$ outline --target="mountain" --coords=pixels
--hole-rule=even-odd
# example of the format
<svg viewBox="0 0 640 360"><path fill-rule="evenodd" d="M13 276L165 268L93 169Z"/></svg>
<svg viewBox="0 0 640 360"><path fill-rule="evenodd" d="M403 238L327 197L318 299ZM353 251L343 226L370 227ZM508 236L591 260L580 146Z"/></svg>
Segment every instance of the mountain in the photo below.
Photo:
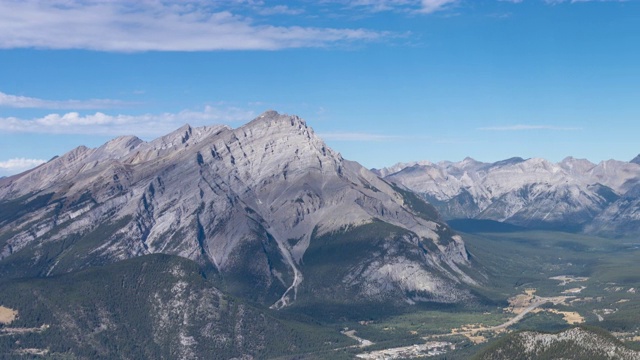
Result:
<svg viewBox="0 0 640 360"><path fill-rule="evenodd" d="M513 158L493 163L484 163L467 158L460 162L420 163L405 167L399 166L392 167L393 173L386 169L375 171L388 181L402 185L418 193L435 206L445 219L483 219L503 222L527 228L541 228L573 231L586 230L603 234L623 235L639 231L637 208L634 202L637 198L637 187L640 182L640 164L610 160L595 164L583 159L569 157L558 163L552 163L543 159L531 159ZM619 215L623 209L626 215ZM617 217L619 221L611 221Z"/></svg>
<svg viewBox="0 0 640 360"><path fill-rule="evenodd" d="M640 358L640 352L629 349L623 344L605 331L599 329L576 327L553 334L530 331L523 331L510 334L502 338L474 357L474 359L483 360L520 359L524 360L547 359L555 359L580 360L584 359L601 360L630 360Z"/></svg>
<svg viewBox="0 0 640 360"><path fill-rule="evenodd" d="M640 155L636 156L633 160L630 161L631 163L640 164Z"/></svg>
<svg viewBox="0 0 640 360"><path fill-rule="evenodd" d="M408 191L384 181L357 163L346 160L327 146L301 118L269 111L247 124L236 129L220 126L194 128L188 125L153 141L145 142L133 136L118 137L95 149L81 146L32 170L0 180L0 277L52 276L154 253L175 255L190 259L217 275L231 293L276 308L282 308L300 300L322 302L331 301L403 303L420 301L459 302L471 298L463 283L475 283L467 274L469 260L462 238L451 231L432 207Z"/></svg>

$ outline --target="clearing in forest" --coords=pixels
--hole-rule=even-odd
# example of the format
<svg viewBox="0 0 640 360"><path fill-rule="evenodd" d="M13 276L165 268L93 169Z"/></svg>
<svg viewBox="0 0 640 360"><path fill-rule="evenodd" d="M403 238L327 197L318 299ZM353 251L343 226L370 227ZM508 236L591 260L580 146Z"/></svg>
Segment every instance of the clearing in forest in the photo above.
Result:
<svg viewBox="0 0 640 360"><path fill-rule="evenodd" d="M2 306L0 306L0 324L7 325L11 324L15 319L17 316L18 312L15 310Z"/></svg>

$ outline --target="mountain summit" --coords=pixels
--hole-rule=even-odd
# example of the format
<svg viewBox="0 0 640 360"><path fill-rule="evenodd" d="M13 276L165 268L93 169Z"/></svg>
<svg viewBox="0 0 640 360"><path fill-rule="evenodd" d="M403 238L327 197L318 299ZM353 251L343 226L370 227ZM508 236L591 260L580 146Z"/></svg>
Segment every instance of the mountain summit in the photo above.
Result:
<svg viewBox="0 0 640 360"><path fill-rule="evenodd" d="M51 275L153 253L165 253L189 258L218 273L232 292L278 308L289 305L299 298L313 300L348 298L357 301L396 300L400 302L428 301L457 302L470 296L460 284L474 282L464 272L469 264L463 240L443 223L433 208L407 191L389 184L355 162L346 160L327 146L301 118L267 111L249 123L236 129L223 126L194 128L188 125L148 143L132 136L117 138L96 149L79 147L30 171L0 180L0 273L6 276Z"/></svg>

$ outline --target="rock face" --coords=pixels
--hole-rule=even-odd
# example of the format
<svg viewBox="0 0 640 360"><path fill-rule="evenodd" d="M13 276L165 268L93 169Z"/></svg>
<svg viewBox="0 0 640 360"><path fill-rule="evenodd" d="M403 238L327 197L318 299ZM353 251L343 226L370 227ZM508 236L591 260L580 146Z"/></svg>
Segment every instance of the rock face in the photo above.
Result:
<svg viewBox="0 0 640 360"><path fill-rule="evenodd" d="M632 161L631 159L631 163L640 164L640 155L636 156Z"/></svg>
<svg viewBox="0 0 640 360"><path fill-rule="evenodd" d="M469 262L462 238L451 232L429 205L392 186L358 164L344 159L325 144L302 119L269 111L244 126L234 129L223 126L193 128L188 125L149 143L131 136L117 138L96 149L79 147L30 171L0 180L0 273L18 275L25 268L37 275L50 275L152 253L164 253L182 256L214 268L227 280L231 291L278 308L294 302L300 290L317 295L323 288L337 290L364 300L392 296L402 301L459 301L469 296L458 286L463 282L473 282L463 271ZM334 266L336 274L329 285L322 271L345 252L332 256L342 245L347 252L359 249L353 256ZM373 227L379 230L359 248L352 246L352 238L333 241L348 232L355 238Z"/></svg>
<svg viewBox="0 0 640 360"><path fill-rule="evenodd" d="M601 330L589 330L582 328L573 328L554 334L549 334L530 331L524 331L509 335L477 355L474 359L490 359L494 360L507 359L525 359L529 360L540 359L592 359L631 360L640 358L640 352L629 349L610 335Z"/></svg>
<svg viewBox="0 0 640 360"><path fill-rule="evenodd" d="M422 195L434 205L446 219L470 218L494 220L531 228L548 228L574 231L585 230L606 234L623 235L633 231L640 231L638 220L638 192L637 187L640 182L640 164L610 160L596 164L583 159L577 159L569 157L558 163L552 163L542 159L530 159L514 158L494 163L482 163L469 158L457 163L445 162L436 164L420 163L403 167L394 166L392 174L387 168L376 172L389 181L401 184Z"/></svg>

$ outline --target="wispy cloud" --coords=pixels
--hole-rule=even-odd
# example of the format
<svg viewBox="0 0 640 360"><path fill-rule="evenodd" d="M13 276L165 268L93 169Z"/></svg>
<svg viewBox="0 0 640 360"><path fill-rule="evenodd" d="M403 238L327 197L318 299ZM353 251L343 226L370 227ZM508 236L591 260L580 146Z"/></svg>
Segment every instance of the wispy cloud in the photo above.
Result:
<svg viewBox="0 0 640 360"><path fill-rule="evenodd" d="M48 100L31 97L8 94L0 91L0 107L25 108L58 109L71 109L75 110L98 109L103 109L121 107L133 105L133 103L126 102L118 100L106 99L72 100L64 100L60 101L52 100Z"/></svg>
<svg viewBox="0 0 640 360"><path fill-rule="evenodd" d="M566 3L575 3L596 2L626 2L629 0L543 0L545 1L545 3L553 5L557 4Z"/></svg>
<svg viewBox="0 0 640 360"><path fill-rule="evenodd" d="M478 128L478 130L487 131L520 131L539 130L562 131L572 131L583 130L579 127L564 127L548 125L529 125L519 124L517 125L500 126L488 127L484 127Z"/></svg>
<svg viewBox="0 0 640 360"><path fill-rule="evenodd" d="M340 0L325 0L328 2L333 2L344 3L351 7L357 7L366 8L373 12L394 11L398 11L412 13L418 13L429 14L444 10L456 3L460 0L356 0L352 1Z"/></svg>
<svg viewBox="0 0 640 360"><path fill-rule="evenodd" d="M458 4L465 5L463 1L457 0L355 0L351 1L343 0L323 0L327 2L340 2L347 3L351 6L366 7L374 12L389 11L404 11L408 12L429 14L446 10ZM543 0L544 3L552 5L563 3L605 2L626 2L630 0ZM499 2L507 2L516 4L523 3L525 0L496 0ZM466 3L472 3L470 0Z"/></svg>
<svg viewBox="0 0 640 360"><path fill-rule="evenodd" d="M458 2L458 0L421 0L421 8L418 12L425 13L432 13L443 10Z"/></svg>
<svg viewBox="0 0 640 360"><path fill-rule="evenodd" d="M30 119L22 119L14 117L0 118L0 131L18 133L80 134L119 135L133 134L140 136L157 136L165 134L186 123L196 126L243 121L248 121L256 116L253 111L234 107L220 108L222 107L205 106L202 111L186 110L175 113L148 114L136 115L110 115L100 112L94 114L82 115L76 112L71 112L63 114L50 114L40 118Z"/></svg>
<svg viewBox="0 0 640 360"><path fill-rule="evenodd" d="M337 132L332 133L317 133L323 140L334 141L364 141L368 142L375 141L383 141L396 140L400 138L399 136L388 135L374 134L370 133L350 132Z"/></svg>
<svg viewBox="0 0 640 360"><path fill-rule="evenodd" d="M329 132L325 133L317 133L323 140L334 141L357 141L372 142L395 141L399 140L420 139L425 139L428 137L416 136L389 135L361 132Z"/></svg>
<svg viewBox="0 0 640 360"><path fill-rule="evenodd" d="M16 174L28 170L47 161L40 159L14 158L4 161L0 161L0 176L4 176Z"/></svg>
<svg viewBox="0 0 640 360"><path fill-rule="evenodd" d="M262 15L299 15L305 12L304 10L299 8L292 8L286 5L278 5L271 7L265 7L258 9L258 13Z"/></svg>
<svg viewBox="0 0 640 360"><path fill-rule="evenodd" d="M390 10L404 9L410 6L412 7L416 6L420 2L415 0L357 0L353 1L343 1L352 7L362 7L367 8L373 12L392 11Z"/></svg>
<svg viewBox="0 0 640 360"><path fill-rule="evenodd" d="M15 48L80 49L124 52L147 51L200 51L223 50L273 50L285 48L314 47L328 46L359 41L371 41L392 36L391 33L359 28L336 28L289 26L279 26L254 22L251 18L232 13L228 10L218 8L216 2L170 0L166 1L87 0L0 0L0 48L8 49ZM263 11L290 13L298 11L284 6L263 9Z"/></svg>

